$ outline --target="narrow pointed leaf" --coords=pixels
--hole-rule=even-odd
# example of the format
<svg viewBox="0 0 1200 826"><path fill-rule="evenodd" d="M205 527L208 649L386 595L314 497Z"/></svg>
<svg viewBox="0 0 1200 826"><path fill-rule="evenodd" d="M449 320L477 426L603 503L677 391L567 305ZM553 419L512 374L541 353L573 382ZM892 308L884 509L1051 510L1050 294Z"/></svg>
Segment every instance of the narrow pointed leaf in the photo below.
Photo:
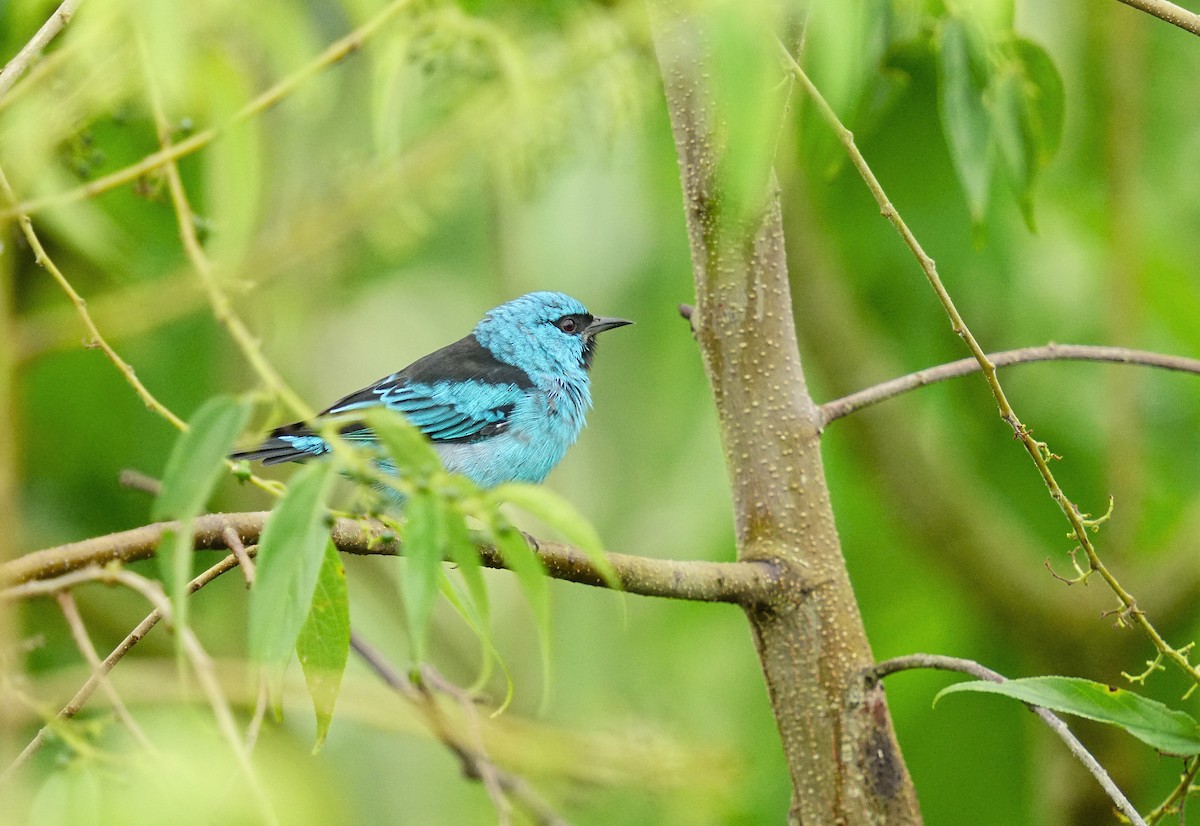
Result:
<svg viewBox="0 0 1200 826"><path fill-rule="evenodd" d="M473 619L478 624L481 635L489 636L490 603L487 588L482 572L482 563L474 540L465 522L464 514L456 507L449 507L446 520L446 557L454 566L465 584L475 615Z"/></svg>
<svg viewBox="0 0 1200 826"><path fill-rule="evenodd" d="M296 652L302 667L316 717L316 735L313 752L319 751L327 735L348 657L350 645L350 623L348 594L345 571L339 554L331 539L327 540L324 554L309 612L296 644Z"/></svg>
<svg viewBox="0 0 1200 826"><path fill-rule="evenodd" d="M174 620L178 625L186 622L186 589L192 566L192 520L203 511L223 470L223 461L245 424L249 414L249 404L227 396L217 396L203 404L189 421L188 429L176 441L164 471L161 490L152 508L152 518L156 521L179 520L179 530L163 536L158 551L160 571L173 605Z"/></svg>
<svg viewBox="0 0 1200 826"><path fill-rule="evenodd" d="M593 527L569 501L546 488L525 484L511 483L496 487L492 493L498 501L508 502L536 517L558 533L568 542L576 546L588 556L610 588L618 589L622 587L616 572L608 558L599 536Z"/></svg>
<svg viewBox="0 0 1200 826"><path fill-rule="evenodd" d="M481 687L491 674L495 650L490 631L490 603L486 584L482 572L482 564L476 545L464 520L464 515L458 507L451 505L447 508L446 525L446 557L453 565L462 582L461 586L450 577L443 578L443 593L451 592L448 598L479 637L481 645L481 666L476 685Z"/></svg>
<svg viewBox="0 0 1200 826"><path fill-rule="evenodd" d="M1015 52L1026 84L1024 97L1026 136L1033 146L1031 153L1035 158L1038 166L1046 164L1061 146L1065 114L1065 87L1061 76L1052 58L1039 44L1018 36L1014 41Z"/></svg>
<svg viewBox="0 0 1200 826"><path fill-rule="evenodd" d="M944 22L937 46L939 114L957 177L966 195L973 221L978 224L985 214L993 171L991 119L982 99L987 80L981 65L986 65L986 59L972 52L978 50L972 41L967 23L950 17Z"/></svg>
<svg viewBox="0 0 1200 826"><path fill-rule="evenodd" d="M1054 676L1010 680L1000 683L981 681L969 681L948 686L935 697L934 704L946 694L968 692L997 694L1056 711L1118 726L1162 753L1183 756L1200 755L1200 727L1190 715L1130 691L1079 678Z"/></svg>
<svg viewBox="0 0 1200 826"><path fill-rule="evenodd" d="M492 523L491 538L508 568L516 575L530 605L535 621L544 663L544 677L543 698L549 697L550 665L550 634L549 593L546 572L542 562L529 547L521 533L496 515Z"/></svg>
<svg viewBox="0 0 1200 826"><path fill-rule="evenodd" d="M268 519L258 546L255 586L251 595L249 610L249 645L251 656L265 666L276 703L282 686L282 676L309 612L329 536L323 499L332 476L333 462L315 462L301 469L293 478L286 493Z"/></svg>
<svg viewBox="0 0 1200 826"><path fill-rule="evenodd" d="M446 509L444 501L431 491L423 490L409 497L405 507L405 521L402 533L404 562L401 583L405 611L411 636L413 657L416 662L424 661L429 621L438 591L445 546Z"/></svg>

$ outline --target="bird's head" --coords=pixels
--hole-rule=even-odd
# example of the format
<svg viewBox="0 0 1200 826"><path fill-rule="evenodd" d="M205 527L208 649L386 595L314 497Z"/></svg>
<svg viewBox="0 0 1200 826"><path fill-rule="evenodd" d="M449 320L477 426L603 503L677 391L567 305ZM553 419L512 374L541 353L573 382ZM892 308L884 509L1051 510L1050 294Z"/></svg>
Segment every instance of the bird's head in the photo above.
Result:
<svg viewBox="0 0 1200 826"><path fill-rule="evenodd" d="M590 365L595 349L595 336L602 331L633 323L627 320L592 316L580 302L562 293L542 291L524 295L490 310L474 329L475 338L500 360L523 369L532 376L569 374L586 370Z"/></svg>

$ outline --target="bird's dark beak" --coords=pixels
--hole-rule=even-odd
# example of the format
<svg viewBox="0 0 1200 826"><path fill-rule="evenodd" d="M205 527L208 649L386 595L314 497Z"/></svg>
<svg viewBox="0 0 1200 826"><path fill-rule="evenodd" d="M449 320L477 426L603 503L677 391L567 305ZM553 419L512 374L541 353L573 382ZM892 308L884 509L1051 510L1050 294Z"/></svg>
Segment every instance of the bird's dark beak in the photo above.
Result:
<svg viewBox="0 0 1200 826"><path fill-rule="evenodd" d="M601 332L611 329L632 324L632 321L617 318L595 317L585 329L584 334L590 338Z"/></svg>

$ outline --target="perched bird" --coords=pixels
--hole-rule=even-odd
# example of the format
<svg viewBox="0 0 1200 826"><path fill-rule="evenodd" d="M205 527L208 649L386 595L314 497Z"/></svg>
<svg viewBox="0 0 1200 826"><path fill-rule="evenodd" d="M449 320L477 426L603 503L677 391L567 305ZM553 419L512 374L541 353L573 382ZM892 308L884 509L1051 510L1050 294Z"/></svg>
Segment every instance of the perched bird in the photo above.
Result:
<svg viewBox="0 0 1200 826"><path fill-rule="evenodd" d="M336 402L317 417L340 416L378 404L400 412L430 439L444 466L486 488L510 481L540 483L577 439L591 403L588 372L600 332L633 323L627 320L592 316L579 301L561 293L541 291L524 295L490 310L469 335ZM258 448L233 454L231 458L255 460L270 464L307 459L329 452L331 446L308 423L299 422L276 428ZM362 422L351 422L340 427L342 434L355 441L373 441L373 435Z"/></svg>

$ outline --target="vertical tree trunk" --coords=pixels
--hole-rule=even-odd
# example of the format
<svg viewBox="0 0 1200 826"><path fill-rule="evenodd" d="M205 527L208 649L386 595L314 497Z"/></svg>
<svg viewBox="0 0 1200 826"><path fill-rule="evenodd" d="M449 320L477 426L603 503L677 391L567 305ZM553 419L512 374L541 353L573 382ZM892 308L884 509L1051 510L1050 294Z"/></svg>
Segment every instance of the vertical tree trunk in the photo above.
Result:
<svg viewBox="0 0 1200 826"><path fill-rule="evenodd" d="M774 559L784 573L784 585L770 602L748 612L794 787L790 822L826 826L830 824L920 824L916 795L897 745L881 687L866 692L859 675L873 660L842 557L820 456L817 407L809 396L800 363L792 313L778 193L774 179L758 222L736 227L721 211L714 120L705 83L707 52L703 27L695 18L660 16L655 20L655 41L680 165L697 296L692 322L715 398L733 495L739 559Z"/></svg>

